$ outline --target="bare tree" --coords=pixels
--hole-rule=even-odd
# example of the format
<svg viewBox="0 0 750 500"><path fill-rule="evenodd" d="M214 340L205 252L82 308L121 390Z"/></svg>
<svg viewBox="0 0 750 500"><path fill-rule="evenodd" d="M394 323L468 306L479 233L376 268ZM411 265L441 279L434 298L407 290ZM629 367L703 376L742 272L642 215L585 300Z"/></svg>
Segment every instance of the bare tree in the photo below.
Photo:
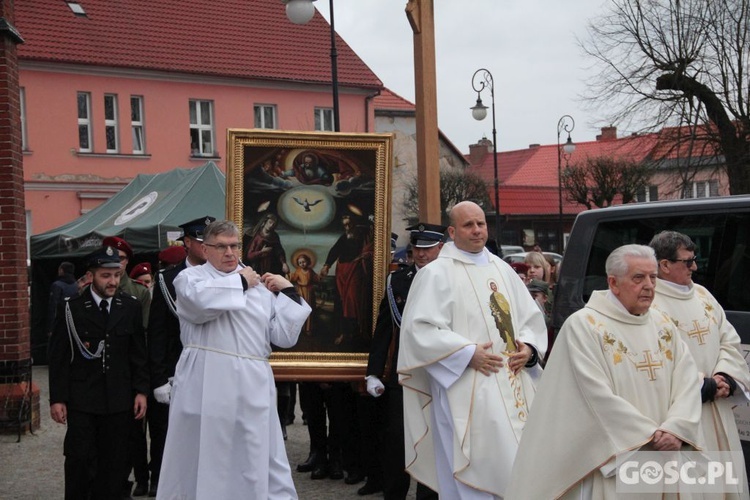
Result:
<svg viewBox="0 0 750 500"><path fill-rule="evenodd" d="M653 167L648 163L610 157L592 157L579 164L575 164L565 169L562 180L566 193L566 198L570 201L585 205L587 209L610 206L619 193L623 204L635 201L638 191L648 187L650 179L653 173Z"/></svg>
<svg viewBox="0 0 750 500"><path fill-rule="evenodd" d="M595 58L600 74L590 86L590 97L595 104L603 105L612 112L608 117L609 123L644 124L652 130L670 126L685 126L688 133L676 140L697 143L713 143L712 154L722 155L732 194L750 193L750 114L747 76L750 69L750 0L611 0L608 13L589 22L589 38L581 42L585 52Z"/></svg>
<svg viewBox="0 0 750 500"><path fill-rule="evenodd" d="M456 204L461 201L468 200L475 202L486 211L492 207L488 193L488 183L483 179L475 174L453 169L440 169L440 200L441 216L445 221L447 212ZM407 181L403 204L404 212L411 221L417 222L419 210L418 195L418 186L416 176Z"/></svg>

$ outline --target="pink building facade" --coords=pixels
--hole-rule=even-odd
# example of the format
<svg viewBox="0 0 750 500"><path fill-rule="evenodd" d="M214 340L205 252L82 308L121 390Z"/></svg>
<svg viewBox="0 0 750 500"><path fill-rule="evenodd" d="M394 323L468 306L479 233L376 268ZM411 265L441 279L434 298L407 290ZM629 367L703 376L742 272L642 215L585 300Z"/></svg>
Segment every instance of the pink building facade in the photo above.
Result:
<svg viewBox="0 0 750 500"><path fill-rule="evenodd" d="M150 28L135 33L127 28L128 14L103 0L80 2L87 15L76 15L64 1L38 0L16 4L18 27L27 42L19 49L25 195L28 235L47 231L79 217L116 193L136 175L199 166L210 160L225 170L227 128L270 128L288 131L333 130L330 61L330 27L318 13L308 25L298 26L286 20L283 4L277 0L248 3L237 0L221 3L226 18L215 12L198 16L205 8L204 2L167 0L137 5ZM374 130L373 100L383 84L339 37L339 88L340 130L346 132L369 132ZM216 25L200 42L195 37L196 22L211 24L211 20L228 24L243 23L247 31L225 30ZM212 46L210 56L197 50L186 50L179 42L197 47ZM257 38L247 34L257 28L273 35Z"/></svg>

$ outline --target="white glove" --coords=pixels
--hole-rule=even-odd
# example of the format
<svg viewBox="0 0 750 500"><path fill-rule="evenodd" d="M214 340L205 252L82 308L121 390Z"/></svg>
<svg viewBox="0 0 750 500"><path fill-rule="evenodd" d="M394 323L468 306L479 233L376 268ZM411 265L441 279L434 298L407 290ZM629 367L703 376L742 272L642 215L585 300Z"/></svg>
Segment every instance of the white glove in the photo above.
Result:
<svg viewBox="0 0 750 500"><path fill-rule="evenodd" d="M367 392L371 395L376 398L380 396L384 393L385 389L383 384L377 376L371 375L365 377L367 388Z"/></svg>
<svg viewBox="0 0 750 500"><path fill-rule="evenodd" d="M172 384L172 378L171 377L167 383L153 390L155 400L158 402L164 404L170 404L170 400Z"/></svg>

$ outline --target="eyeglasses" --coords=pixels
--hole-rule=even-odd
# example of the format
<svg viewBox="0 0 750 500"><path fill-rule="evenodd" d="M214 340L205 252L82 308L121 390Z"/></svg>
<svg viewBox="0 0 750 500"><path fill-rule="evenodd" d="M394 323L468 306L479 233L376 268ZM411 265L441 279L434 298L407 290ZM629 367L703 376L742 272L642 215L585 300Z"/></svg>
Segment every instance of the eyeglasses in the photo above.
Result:
<svg viewBox="0 0 750 500"><path fill-rule="evenodd" d="M227 245L223 244L212 244L204 243L205 246L217 249L219 252L224 253L229 249L230 249L234 252L238 251L240 246L240 244L239 243L235 243Z"/></svg>
<svg viewBox="0 0 750 500"><path fill-rule="evenodd" d="M667 259L673 262L682 262L689 268L693 266L693 264L697 263L698 257L692 257L694 258L686 259Z"/></svg>

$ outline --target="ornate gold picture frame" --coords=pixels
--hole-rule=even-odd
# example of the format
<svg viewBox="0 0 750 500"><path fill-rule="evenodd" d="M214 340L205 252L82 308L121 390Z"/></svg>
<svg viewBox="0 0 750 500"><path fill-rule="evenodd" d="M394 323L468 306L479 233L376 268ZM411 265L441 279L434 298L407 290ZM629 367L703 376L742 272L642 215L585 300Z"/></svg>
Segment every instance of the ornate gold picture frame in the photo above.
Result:
<svg viewBox="0 0 750 500"><path fill-rule="evenodd" d="M392 156L392 135L228 129L227 196L227 217L240 227L243 245L242 261L257 271L285 274L313 309L294 349L274 349L271 362L277 380L361 380L365 373L370 342L390 259L390 175Z"/></svg>

